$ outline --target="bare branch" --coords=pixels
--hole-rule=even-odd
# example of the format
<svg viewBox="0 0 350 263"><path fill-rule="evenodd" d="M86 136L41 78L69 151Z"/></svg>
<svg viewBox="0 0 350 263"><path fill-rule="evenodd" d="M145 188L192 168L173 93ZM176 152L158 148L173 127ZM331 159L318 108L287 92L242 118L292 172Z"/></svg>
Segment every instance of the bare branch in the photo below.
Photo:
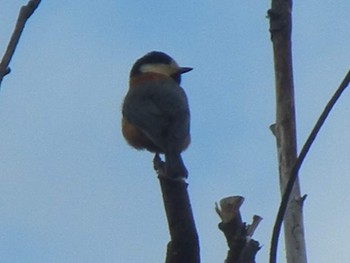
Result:
<svg viewBox="0 0 350 263"><path fill-rule="evenodd" d="M335 104L340 97L342 93L347 87L350 81L350 69L347 74L338 88L335 93L327 104L324 110L317 121L314 127L304 145L297 159L290 176L283 195L278 212L273 230L271 242L270 255L270 262L276 262L276 256L277 252L278 240L285 212L286 211L289 199L295 180L297 179L299 170L301 166L317 135L329 114ZM303 196L300 203L302 204L306 196Z"/></svg>
<svg viewBox="0 0 350 263"><path fill-rule="evenodd" d="M11 69L9 68L9 64L13 56L20 38L24 28L27 21L34 12L39 5L41 1L42 0L30 0L27 4L27 5L21 7L17 21L13 32L11 37L4 55L0 63L0 87L2 81L4 77L5 76L11 72Z"/></svg>
<svg viewBox="0 0 350 263"><path fill-rule="evenodd" d="M169 178L166 174L165 176L164 163L160 158L158 154L156 154L153 162L154 168L157 172L161 188L164 205L165 210L168 222L168 226L171 239L167 246L166 263L181 263L185 262L190 263L199 263L200 261L198 236L193 216L187 189L188 184L182 178L178 179Z"/></svg>
<svg viewBox="0 0 350 263"><path fill-rule="evenodd" d="M247 230L247 235L251 237L252 237L255 231L262 220L263 218L257 215L254 215L253 217L253 221L251 225L248 225Z"/></svg>
<svg viewBox="0 0 350 263"><path fill-rule="evenodd" d="M226 223L228 222L237 216L237 213L239 213L239 210L244 201L244 197L240 196L232 196L230 197L224 198L220 200L220 207L216 202L215 205L215 209L220 218L221 218L222 222Z"/></svg>
<svg viewBox="0 0 350 263"><path fill-rule="evenodd" d="M276 139L280 187L281 195L284 193L289 177L297 158L296 122L295 113L294 91L293 70L291 33L292 35L292 0L271 0L271 8L268 12L268 16L270 21L270 30L273 49L275 78L276 108L276 121L271 129ZM284 219L284 230L286 258L288 263L307 263L302 212L301 206L296 202L289 202ZM300 186L297 180L291 192L291 197L295 200L300 199Z"/></svg>
<svg viewBox="0 0 350 263"><path fill-rule="evenodd" d="M220 230L224 233L229 249L225 263L254 263L256 254L260 248L259 242L252 239L252 236L255 230L262 218L258 216L254 216L252 224L247 226L242 220L241 215L239 210L244 200L244 198L240 196L233 196L225 198L220 201L220 206L216 203L215 209L222 221L218 226Z"/></svg>

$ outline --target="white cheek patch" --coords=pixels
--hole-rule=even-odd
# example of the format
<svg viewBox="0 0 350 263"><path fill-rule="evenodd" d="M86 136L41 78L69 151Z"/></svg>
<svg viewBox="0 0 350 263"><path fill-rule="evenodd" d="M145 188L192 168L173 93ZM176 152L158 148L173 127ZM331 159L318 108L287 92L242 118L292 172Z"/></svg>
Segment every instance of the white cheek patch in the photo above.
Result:
<svg viewBox="0 0 350 263"><path fill-rule="evenodd" d="M165 75L169 76L177 72L179 68L172 64L169 65L165 64L145 64L140 67L140 71L143 73L149 72L162 74Z"/></svg>

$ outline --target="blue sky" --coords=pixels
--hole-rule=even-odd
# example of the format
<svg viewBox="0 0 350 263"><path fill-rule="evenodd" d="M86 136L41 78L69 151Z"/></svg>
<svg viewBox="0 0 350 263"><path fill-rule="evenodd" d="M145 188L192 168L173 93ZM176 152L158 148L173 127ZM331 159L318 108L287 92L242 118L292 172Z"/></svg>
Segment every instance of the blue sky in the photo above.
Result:
<svg viewBox="0 0 350 263"><path fill-rule="evenodd" d="M255 213L264 218L254 237L263 245L256 262L267 262L272 227L279 201L279 194L275 142L268 128L274 121L274 81L271 46L266 15L270 1L203 1L199 4L195 1L83 1L71 1L43 1L28 23L11 64L12 72L4 79L0 93L0 255L2 262L63 262L67 263L94 262L163 262L168 235L158 182L152 168L152 155L147 152L138 152L126 145L120 133L121 104L127 89L129 70L135 60L149 51L161 50L174 57L180 65L194 67L193 71L183 77L183 85L189 98L192 117L192 144L183 156L189 171L189 190L201 244L201 256L204 263L223 261L227 250L224 237L217 228L218 220L213 203L228 195L241 195L247 198L242 208L243 217L248 222ZM350 93L346 91L330 116L308 156L300 173L302 192L308 194L304 212L309 262L350 262L350 256L346 245L350 230L348 206L350 184L349 139ZM305 139L321 111L349 68L350 54L350 1L316 1L294 2L293 48L299 147ZM27 1L3 0L0 5L0 49L2 53L7 44L20 8ZM283 247L280 242L280 262L284 262Z"/></svg>

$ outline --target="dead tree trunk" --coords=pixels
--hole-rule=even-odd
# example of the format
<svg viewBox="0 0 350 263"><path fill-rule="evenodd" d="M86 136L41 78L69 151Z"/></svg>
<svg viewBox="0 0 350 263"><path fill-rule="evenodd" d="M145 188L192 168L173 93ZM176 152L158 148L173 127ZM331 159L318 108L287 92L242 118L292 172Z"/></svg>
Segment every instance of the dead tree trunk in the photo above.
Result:
<svg viewBox="0 0 350 263"><path fill-rule="evenodd" d="M296 161L297 157L296 134L295 108L294 101L294 90L292 64L291 33L292 25L292 0L272 0L272 6L268 13L270 21L270 26L271 40L273 44L275 77L276 101L276 122L273 126L273 132L276 138L279 168L280 188L282 195ZM284 219L284 227L286 251L287 263L307 263L306 254L301 199L299 181L296 180Z"/></svg>

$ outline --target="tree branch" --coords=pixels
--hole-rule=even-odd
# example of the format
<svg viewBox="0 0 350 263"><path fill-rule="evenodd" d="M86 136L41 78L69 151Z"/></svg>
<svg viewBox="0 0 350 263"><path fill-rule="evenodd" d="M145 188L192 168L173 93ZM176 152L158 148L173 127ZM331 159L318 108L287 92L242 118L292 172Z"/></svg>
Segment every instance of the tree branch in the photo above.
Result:
<svg viewBox="0 0 350 263"><path fill-rule="evenodd" d="M255 215L253 218L253 223L247 226L242 220L239 209L243 202L244 198L240 196L233 196L225 198L220 201L220 207L216 204L215 210L220 217L222 221L218 224L219 229L223 232L226 238L229 249L225 262L226 263L254 263L256 254L260 248L259 242L252 239L252 234L253 236L255 230L262 219L260 216Z"/></svg>
<svg viewBox="0 0 350 263"><path fill-rule="evenodd" d="M297 179L299 170L301 166L317 135L329 114L332 109L343 92L349 84L350 80L350 69L347 74L338 88L335 93L327 104L325 108L316 123L305 143L294 166L285 189L280 205L274 226L273 231L271 242L270 255L270 262L276 262L276 257L278 244L278 240L284 216L292 189L296 179Z"/></svg>
<svg viewBox="0 0 350 263"><path fill-rule="evenodd" d="M42 0L30 0L27 4L27 5L21 7L17 21L13 32L11 37L4 55L0 63L0 86L1 88L1 84L4 77L5 76L11 72L11 69L9 68L9 64L13 56L20 38L24 28L27 21L34 12L39 5L41 1Z"/></svg>
<svg viewBox="0 0 350 263"><path fill-rule="evenodd" d="M200 261L198 236L193 216L187 189L188 184L182 179L175 179L167 177L164 170L164 163L157 154L154 159L154 167L157 172L160 183L163 199L171 240L167 245L166 263L199 263Z"/></svg>
<svg viewBox="0 0 350 263"><path fill-rule="evenodd" d="M279 174L279 178L281 195L284 193L289 177L297 158L296 122L295 113L293 71L291 34L292 36L292 0L271 0L271 8L268 12L268 16L270 21L270 27L271 39L273 47L275 78L276 108L276 123L271 127L276 139ZM286 258L288 263L306 263L306 253L302 212L302 208L298 202L289 202L284 221L284 230L286 253ZM300 200L300 187L297 180L292 188L291 195L293 200Z"/></svg>

